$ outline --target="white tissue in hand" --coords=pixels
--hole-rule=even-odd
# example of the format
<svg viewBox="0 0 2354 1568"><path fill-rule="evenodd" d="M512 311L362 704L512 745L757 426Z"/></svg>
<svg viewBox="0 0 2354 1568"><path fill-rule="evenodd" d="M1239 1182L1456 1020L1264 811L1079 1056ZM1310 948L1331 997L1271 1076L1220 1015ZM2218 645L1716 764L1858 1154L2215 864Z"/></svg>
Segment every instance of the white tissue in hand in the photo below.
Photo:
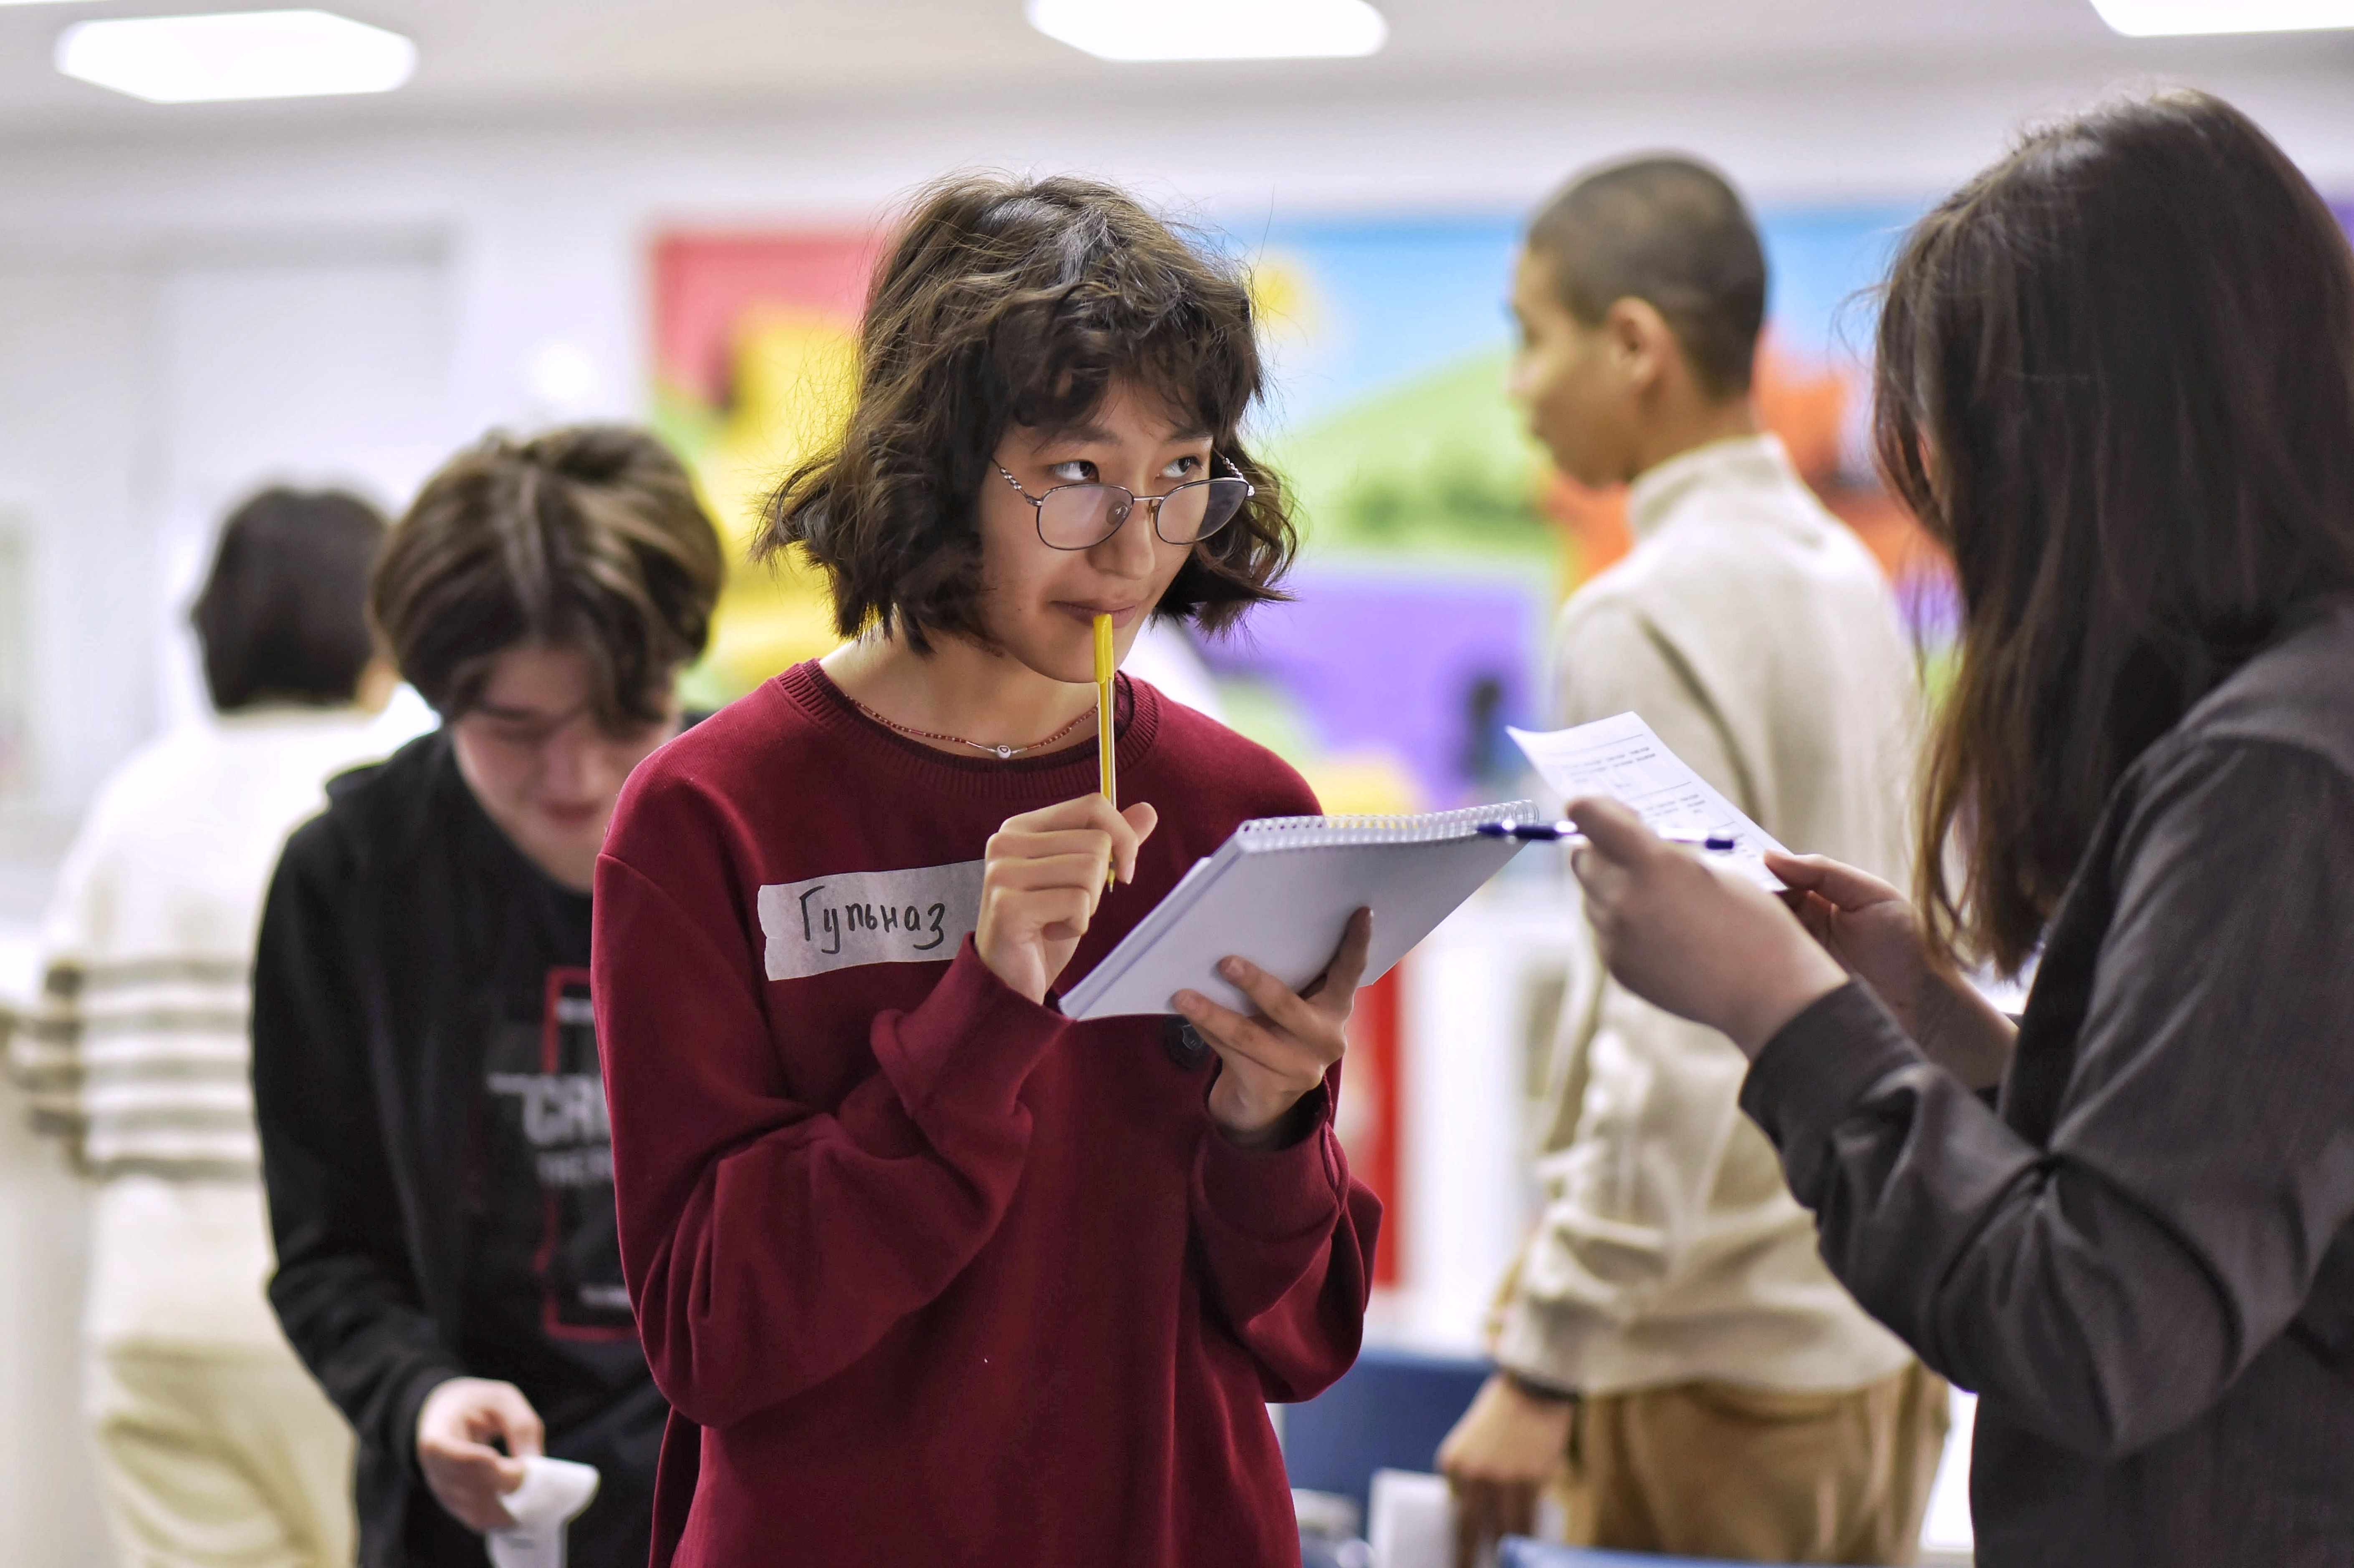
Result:
<svg viewBox="0 0 2354 1568"><path fill-rule="evenodd" d="M491 1531L485 1540L494 1568L564 1568L567 1523L588 1507L599 1489L600 1473L591 1465L533 1456L523 1460L525 1473L522 1484L502 1499L503 1505L516 1522L513 1527Z"/></svg>

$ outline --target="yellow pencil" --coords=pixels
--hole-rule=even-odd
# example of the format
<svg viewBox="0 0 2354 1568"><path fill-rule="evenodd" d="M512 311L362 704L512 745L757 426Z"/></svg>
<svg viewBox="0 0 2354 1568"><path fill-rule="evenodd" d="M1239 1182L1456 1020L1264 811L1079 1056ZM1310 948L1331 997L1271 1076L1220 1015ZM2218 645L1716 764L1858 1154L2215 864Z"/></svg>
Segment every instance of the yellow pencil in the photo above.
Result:
<svg viewBox="0 0 2354 1568"><path fill-rule="evenodd" d="M1100 791L1116 809L1117 805L1114 677L1116 669L1112 617L1107 613L1094 617L1094 668L1097 688ZM1107 890L1117 885L1116 866L1108 870Z"/></svg>

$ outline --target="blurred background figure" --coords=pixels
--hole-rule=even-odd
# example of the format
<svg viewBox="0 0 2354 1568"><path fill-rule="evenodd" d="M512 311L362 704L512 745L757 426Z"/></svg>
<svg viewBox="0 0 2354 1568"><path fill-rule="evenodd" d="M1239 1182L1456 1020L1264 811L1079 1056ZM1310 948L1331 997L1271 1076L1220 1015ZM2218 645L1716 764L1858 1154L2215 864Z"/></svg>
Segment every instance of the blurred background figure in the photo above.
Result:
<svg viewBox="0 0 2354 1568"><path fill-rule="evenodd" d="M1531 1531L1536 1490L1572 1459L1574 1535L1596 1546L1770 1563L1909 1563L1946 1432L1946 1391L1835 1282L1816 1255L1813 1224L1780 1181L1773 1149L1736 1107L1745 1060L1723 1035L1669 1015L1605 980L1564 1011L1539 1127L1545 1210L1504 1288L1494 1350L1499 1370L1439 1452L1458 1499L1461 1568L1486 1538ZM1558 624L1553 717L1564 726L1638 712L1672 751L1775 836L1903 877L1915 695L1914 664L1884 575L1861 544L1807 491L1780 440L1760 431L1750 393L1768 283L1762 245L1742 199L1716 172L1686 158L1656 155L1585 174L1537 215L1520 259L1511 299L1523 334L1511 385L1534 434L1570 478L1595 489L1627 482L1632 552L1571 596Z"/></svg>
<svg viewBox="0 0 2354 1568"><path fill-rule="evenodd" d="M105 784L67 856L43 934L41 1000L11 1040L10 1063L39 1127L97 1187L85 1315L86 1404L116 1538L128 1563L334 1568L352 1560L351 1434L289 1349L262 1292L273 1264L260 1192L249 1070L249 976L263 893L289 830L324 804L323 780L380 751L385 737L376 720L394 685L387 667L374 660L363 607L367 574L385 529L379 514L349 493L270 489L229 516L192 617L217 723L179 726L133 757Z"/></svg>
<svg viewBox="0 0 2354 1568"><path fill-rule="evenodd" d="M270 887L255 972L254 1079L268 1195L281 1261L270 1296L294 1347L357 1432L360 1559L369 1568L483 1564L482 1533L514 1523L500 1499L523 1482L522 1457L543 1453L595 1466L602 1484L569 1532L576 1568L642 1568L650 1554L655 1466L669 1408L649 1373L620 1271L608 1117L588 988L591 876L620 790L636 763L678 731L677 674L701 651L723 570L718 539L679 461L649 435L628 426L579 426L516 442L493 436L437 471L390 536L370 584L370 614L398 668L443 720L383 764L338 779L328 810L293 835Z"/></svg>

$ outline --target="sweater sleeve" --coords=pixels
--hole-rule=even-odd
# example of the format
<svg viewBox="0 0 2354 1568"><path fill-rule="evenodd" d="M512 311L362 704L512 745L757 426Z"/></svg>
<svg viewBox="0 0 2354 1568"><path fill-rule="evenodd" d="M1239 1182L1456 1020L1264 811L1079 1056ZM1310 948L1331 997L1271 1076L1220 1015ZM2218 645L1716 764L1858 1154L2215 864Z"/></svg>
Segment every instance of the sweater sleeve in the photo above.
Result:
<svg viewBox="0 0 2354 1568"><path fill-rule="evenodd" d="M717 885L676 893L610 853L599 863L595 900L594 992L612 1124L622 1257L643 1344L656 1382L676 1408L701 1425L723 1426L821 1384L861 1358L896 1321L937 1298L994 1234L1026 1162L1032 1121L1017 1097L1031 1070L1061 1035L1066 1022L1002 985L968 939L920 1006L876 1015L869 1037L877 1067L829 1111L801 1100L782 1079L760 998L763 980L726 891ZM671 884L690 874L666 865Z"/></svg>
<svg viewBox="0 0 2354 1568"><path fill-rule="evenodd" d="M1267 1398L1279 1402L1310 1399L1349 1370L1360 1348L1381 1215L1379 1200L1352 1178L1331 1115L1341 1075L1337 1063L1305 1111L1311 1125L1306 1135L1280 1150L1256 1151L1240 1149L1211 1125L1204 1128L1191 1182L1192 1224L1202 1250L1211 1298L1230 1331L1257 1362Z"/></svg>
<svg viewBox="0 0 2354 1568"><path fill-rule="evenodd" d="M2046 1145L2031 1143L1951 1076L1930 1066L1869 992L1853 983L1801 1012L1757 1056L1743 1102L1780 1149L1792 1190L1817 1214L1826 1261L1864 1306L1958 1384L1977 1390L2009 1421L2088 1457L2122 1456L2196 1419L2302 1308L2331 1240L2354 1214L2354 1076L2342 1070L2354 1001L2354 789L2317 757L2265 744L2200 749L2153 780L2117 839L2115 916L2101 944L2086 1012Z"/></svg>
<svg viewBox="0 0 2354 1568"><path fill-rule="evenodd" d="M1734 1044L1719 1032L1671 1016L1605 978L1595 1007L1568 1014L1557 1050L1614 1065L1603 1077L1557 1065L1549 1079L1561 1102L1546 1107L1547 1135L1537 1163L1544 1206L1500 1303L1494 1353L1500 1363L1546 1385L1575 1388L1585 1383L1590 1343L1636 1319L1685 1269L1739 1119L1738 1091L1745 1064ZM1749 783L1711 698L1663 634L1629 607L1605 599L1564 625L1555 675L1556 717L1568 726L1638 710L1675 753L1729 798L1754 810ZM1599 969L1585 923L1574 921L1585 962Z"/></svg>
<svg viewBox="0 0 2354 1568"><path fill-rule="evenodd" d="M297 834L278 867L266 902L257 956L252 1018L254 1089L263 1174L279 1262L268 1295L291 1343L363 1440L363 1459L387 1467L376 1485L397 1487L413 1470L416 1417L431 1388L466 1371L421 1303L403 1243L406 1231L388 1162L365 1049L363 1004L345 961L345 925L325 822L315 822Z"/></svg>
<svg viewBox="0 0 2354 1568"><path fill-rule="evenodd" d="M38 997L25 1014L0 1016L0 1035L5 1038L9 1073L24 1094L35 1131L59 1139L70 1167L83 1171L90 1118L84 1094L88 1077L82 1048L85 1022L86 961L103 897L101 842L107 801L103 796L68 850L42 928Z"/></svg>

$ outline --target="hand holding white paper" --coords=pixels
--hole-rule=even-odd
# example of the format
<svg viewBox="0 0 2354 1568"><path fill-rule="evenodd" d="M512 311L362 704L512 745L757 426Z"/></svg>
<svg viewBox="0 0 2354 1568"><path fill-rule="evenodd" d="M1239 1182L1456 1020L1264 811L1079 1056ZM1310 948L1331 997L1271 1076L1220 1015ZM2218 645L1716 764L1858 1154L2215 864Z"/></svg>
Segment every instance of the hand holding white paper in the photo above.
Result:
<svg viewBox="0 0 2354 1568"><path fill-rule="evenodd" d="M485 1540L493 1568L565 1568L567 1525L594 1499L601 1477L593 1466L540 1457L525 1458L525 1476L521 1485L503 1498L503 1505L516 1522L513 1527L491 1531Z"/></svg>

